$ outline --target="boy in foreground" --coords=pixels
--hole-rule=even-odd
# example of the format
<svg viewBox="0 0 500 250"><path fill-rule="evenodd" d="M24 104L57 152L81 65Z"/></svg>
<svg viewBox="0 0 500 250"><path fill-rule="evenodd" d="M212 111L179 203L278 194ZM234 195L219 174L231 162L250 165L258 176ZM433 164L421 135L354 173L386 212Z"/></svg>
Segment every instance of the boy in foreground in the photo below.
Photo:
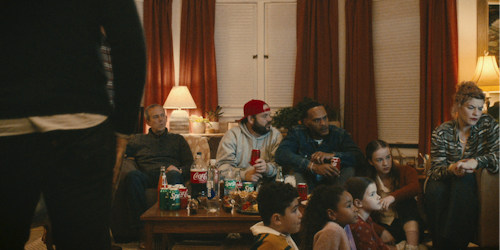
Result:
<svg viewBox="0 0 500 250"><path fill-rule="evenodd" d="M296 188L288 184L278 182L274 182L261 186L257 199L259 212L263 220L250 228L255 237L252 250L283 249L291 249L298 250L297 246L290 235L299 232L300 228L301 220L302 215L298 209L299 203L299 196Z"/></svg>

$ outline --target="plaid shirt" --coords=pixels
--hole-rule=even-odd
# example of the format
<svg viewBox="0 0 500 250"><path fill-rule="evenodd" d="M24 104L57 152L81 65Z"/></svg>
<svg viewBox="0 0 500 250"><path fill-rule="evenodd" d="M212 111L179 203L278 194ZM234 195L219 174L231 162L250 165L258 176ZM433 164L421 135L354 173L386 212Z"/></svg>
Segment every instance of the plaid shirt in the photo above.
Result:
<svg viewBox="0 0 500 250"><path fill-rule="evenodd" d="M455 177L454 174L448 171L448 166L463 159L473 159L477 160L478 164L477 168L485 168L494 173L498 172L499 166L499 126L493 117L487 114L483 114L480 118L476 125L471 127L470 135L462 155L462 147L459 140L458 129L458 122L456 119L442 124L432 132L431 145L431 168L427 174L432 179L437 180Z"/></svg>

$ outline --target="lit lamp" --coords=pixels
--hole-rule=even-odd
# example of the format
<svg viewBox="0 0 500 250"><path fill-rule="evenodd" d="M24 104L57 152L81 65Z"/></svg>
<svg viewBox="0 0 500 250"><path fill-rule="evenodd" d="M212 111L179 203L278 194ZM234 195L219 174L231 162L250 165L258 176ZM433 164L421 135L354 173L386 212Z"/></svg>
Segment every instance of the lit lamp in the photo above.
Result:
<svg viewBox="0 0 500 250"><path fill-rule="evenodd" d="M497 64L495 56L488 56L488 52L485 52L485 56L480 56L478 59L475 73L472 81L476 83L486 94L486 102L485 100L486 107L486 111L489 107L490 102L489 99L490 98L489 91L498 91L499 89L500 72Z"/></svg>
<svg viewBox="0 0 500 250"><path fill-rule="evenodd" d="M189 120L188 113L184 110L180 109L196 109L197 107L191 95L187 86L174 86L171 90L163 106L166 109L176 109L171 113L170 120L170 127L169 132L180 134L189 134Z"/></svg>

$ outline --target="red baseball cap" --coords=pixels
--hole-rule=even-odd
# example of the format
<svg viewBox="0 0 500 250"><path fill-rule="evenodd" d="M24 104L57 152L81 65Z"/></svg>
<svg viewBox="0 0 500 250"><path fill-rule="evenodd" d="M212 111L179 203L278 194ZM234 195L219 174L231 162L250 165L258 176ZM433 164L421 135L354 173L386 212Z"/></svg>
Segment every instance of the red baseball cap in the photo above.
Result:
<svg viewBox="0 0 500 250"><path fill-rule="evenodd" d="M270 111L270 108L268 104L263 101L259 100L256 100L252 99L251 101L247 102L244 106L244 117L240 119L240 121L244 119L246 117L252 115L256 115L260 113Z"/></svg>

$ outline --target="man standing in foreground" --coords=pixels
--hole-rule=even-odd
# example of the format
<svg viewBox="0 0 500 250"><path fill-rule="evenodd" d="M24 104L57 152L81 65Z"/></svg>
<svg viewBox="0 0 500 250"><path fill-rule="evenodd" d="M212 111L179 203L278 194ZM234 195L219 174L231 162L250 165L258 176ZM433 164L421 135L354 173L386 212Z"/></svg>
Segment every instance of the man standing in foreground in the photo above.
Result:
<svg viewBox="0 0 500 250"><path fill-rule="evenodd" d="M0 51L0 183L0 249L23 249L29 235L34 211L42 191L52 225L52 235L58 250L73 249L109 249L111 244L109 231L112 183L116 178L129 136L134 132L145 80L145 68L146 62L144 37L134 1L129 0L119 1L100 0L35 2L3 1L0 8L0 30L6 34L0 37L0 44L6 48ZM114 77L115 109L111 108L106 87L107 78L104 72L100 51L101 26L105 30L110 43Z"/></svg>
<svg viewBox="0 0 500 250"><path fill-rule="evenodd" d="M257 182L264 177L271 177L276 175L278 166L275 162L274 158L275 152L279 145L282 139L281 133L276 129L271 126L272 118L269 106L264 102L260 100L251 100L244 105L244 116L240 121L240 125L226 132L219 145L217 153L217 163L221 176L226 178L230 169L234 172L239 169L240 176L243 181ZM260 158L256 160L254 165L250 165L251 156L254 149L260 150Z"/></svg>
<svg viewBox="0 0 500 250"><path fill-rule="evenodd" d="M298 181L304 177L311 192L319 184L330 183L342 185L351 177L355 175L355 167L361 167L366 165L366 160L361 151L351 138L348 132L333 125L328 125L328 119L326 110L322 105L316 102L313 102L304 108L302 116L302 124L294 127L288 131L287 136L283 141L276 152L276 159L279 164L292 168L297 176ZM340 170L333 166L331 162L333 157L337 157L341 159Z"/></svg>

